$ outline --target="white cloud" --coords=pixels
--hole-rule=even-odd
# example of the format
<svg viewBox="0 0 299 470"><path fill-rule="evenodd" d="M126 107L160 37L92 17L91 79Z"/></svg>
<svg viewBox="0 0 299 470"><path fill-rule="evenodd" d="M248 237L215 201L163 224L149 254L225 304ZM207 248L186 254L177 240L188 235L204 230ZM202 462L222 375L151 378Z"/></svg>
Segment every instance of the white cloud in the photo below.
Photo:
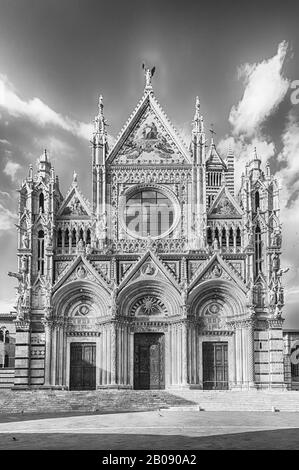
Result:
<svg viewBox="0 0 299 470"><path fill-rule="evenodd" d="M296 119L295 115L291 112L288 117L288 122L285 131L282 136L283 147L281 152L278 156L278 160L282 165L282 167L278 173L278 175L282 182L283 191L282 192L284 206L288 203L289 198L297 191L299 190L299 123Z"/></svg>
<svg viewBox="0 0 299 470"><path fill-rule="evenodd" d="M282 72L283 65L288 49L288 43L284 41L279 44L277 54L270 58L259 63L251 64L246 63L239 68L239 78L242 78L245 85L244 95L237 106L233 106L230 113L229 121L233 127L233 134L244 134L250 137L255 134L258 128L275 110L282 101L289 87L289 80L283 77Z"/></svg>
<svg viewBox="0 0 299 470"><path fill-rule="evenodd" d="M6 164L4 169L4 173L11 177L12 181L15 181L16 179L16 173L21 169L21 165L19 163L13 162L9 160Z"/></svg>
<svg viewBox="0 0 299 470"><path fill-rule="evenodd" d="M7 231L8 231L14 228L14 224L16 220L16 215L12 213L9 209L5 208L0 202L0 232Z"/></svg>
<svg viewBox="0 0 299 470"><path fill-rule="evenodd" d="M92 135L92 123L88 124L76 121L69 118L58 113L52 109L39 98L35 97L27 101L21 98L13 85L6 76L0 74L0 106L6 110L10 115L16 117L25 116L40 126L53 125L61 128L79 137L86 139L90 139Z"/></svg>
<svg viewBox="0 0 299 470"><path fill-rule="evenodd" d="M228 136L219 142L218 147L220 154L227 155L228 150L230 147L235 156L235 180L238 185L241 181L241 176L244 171L245 173L245 165L253 158L255 149L256 147L257 154L261 160L263 165L274 155L275 151L275 147L273 143L261 138L255 137L249 142L242 136L235 138L231 136L229 138ZM236 191L240 188L236 187Z"/></svg>

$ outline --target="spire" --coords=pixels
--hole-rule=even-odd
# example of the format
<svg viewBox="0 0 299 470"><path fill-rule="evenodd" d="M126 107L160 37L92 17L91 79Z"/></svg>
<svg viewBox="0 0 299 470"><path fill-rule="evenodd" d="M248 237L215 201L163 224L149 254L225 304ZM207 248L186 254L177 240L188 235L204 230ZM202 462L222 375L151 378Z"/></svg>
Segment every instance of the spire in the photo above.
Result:
<svg viewBox="0 0 299 470"><path fill-rule="evenodd" d="M201 142L203 143L205 142L204 129L204 124L203 117L200 113L200 100L198 96L196 96L195 105L195 111L194 118L192 122L193 123L193 127L192 132L194 136L198 134L201 138Z"/></svg>
<svg viewBox="0 0 299 470"><path fill-rule="evenodd" d="M48 162L48 158L47 151L45 148L44 151L40 156L39 161L42 162Z"/></svg>
<svg viewBox="0 0 299 470"><path fill-rule="evenodd" d="M195 106L195 113L193 121L193 133L196 134L201 132L202 122L202 116L200 116L200 101L198 96L196 97Z"/></svg>
<svg viewBox="0 0 299 470"><path fill-rule="evenodd" d="M104 114L104 110L103 97L104 96L100 95L98 101L98 113L94 120L95 124L95 134L99 134L103 136L107 134L106 129L107 122L105 119Z"/></svg>
<svg viewBox="0 0 299 470"><path fill-rule="evenodd" d="M44 178L46 175L50 175L51 165L48 158L47 150L45 148L44 151L40 156L37 161L38 170L39 174L43 176Z"/></svg>

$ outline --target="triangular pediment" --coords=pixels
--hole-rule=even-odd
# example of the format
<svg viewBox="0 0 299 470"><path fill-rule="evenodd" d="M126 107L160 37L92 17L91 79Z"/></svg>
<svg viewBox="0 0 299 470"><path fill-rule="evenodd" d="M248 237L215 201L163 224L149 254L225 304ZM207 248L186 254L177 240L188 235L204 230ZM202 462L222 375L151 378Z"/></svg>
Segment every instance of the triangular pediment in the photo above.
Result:
<svg viewBox="0 0 299 470"><path fill-rule="evenodd" d="M207 168L215 168L219 170L220 169L226 169L226 165L224 161L219 154L217 150L216 145L212 142L206 158L206 164Z"/></svg>
<svg viewBox="0 0 299 470"><path fill-rule="evenodd" d="M163 263L157 255L150 251L149 251L143 255L138 262L127 271L127 275L124 276L118 288L118 291L121 291L126 285L135 281L139 281L144 280L149 281L161 281L165 280L169 282L178 290L180 290L179 285L173 274L170 271Z"/></svg>
<svg viewBox="0 0 299 470"><path fill-rule="evenodd" d="M181 139L162 110L159 104L152 93L144 94L142 99L122 130L108 158L108 163L124 165L131 164L176 164L191 163L189 152Z"/></svg>
<svg viewBox="0 0 299 470"><path fill-rule="evenodd" d="M223 218L242 218L242 209L232 195L226 186L223 186L220 190L208 212L208 217Z"/></svg>
<svg viewBox="0 0 299 470"><path fill-rule="evenodd" d="M244 282L238 274L218 253L214 253L214 255L209 259L205 263L201 264L197 271L191 280L189 287L189 292L196 286L200 283L211 279L216 280L224 280L231 281L238 285L246 293L246 286Z"/></svg>
<svg viewBox="0 0 299 470"><path fill-rule="evenodd" d="M58 217L69 218L79 218L90 217L91 213L90 208L87 202L76 186L72 185L72 186L67 195L65 199L59 209L57 215Z"/></svg>
<svg viewBox="0 0 299 470"><path fill-rule="evenodd" d="M110 292L108 285L105 279L101 275L92 265L86 258L79 255L74 261L67 269L63 271L61 275L58 279L53 288L53 293L60 287L70 282L77 281L85 281L94 282L101 285L103 287L109 292Z"/></svg>

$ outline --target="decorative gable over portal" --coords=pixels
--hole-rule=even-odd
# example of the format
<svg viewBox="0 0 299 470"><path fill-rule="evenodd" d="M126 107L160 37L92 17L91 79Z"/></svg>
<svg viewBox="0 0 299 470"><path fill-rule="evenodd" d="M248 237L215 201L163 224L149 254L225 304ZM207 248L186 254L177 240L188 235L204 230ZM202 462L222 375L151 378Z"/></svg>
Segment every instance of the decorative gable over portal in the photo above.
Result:
<svg viewBox="0 0 299 470"><path fill-rule="evenodd" d="M68 193L57 214L58 217L73 217L71 218L89 217L91 216L91 212L87 202L82 195L78 189L77 185L73 183Z"/></svg>
<svg viewBox="0 0 299 470"><path fill-rule="evenodd" d="M223 187L218 194L215 199L209 211L208 215L209 217L232 218L238 218L242 217L242 210L233 197L226 186Z"/></svg>
<svg viewBox="0 0 299 470"><path fill-rule="evenodd" d="M109 157L109 162L115 164L134 164L138 163L145 164L165 164L190 163L190 157L187 149L175 130L172 126L152 93L145 93L142 99L124 127Z"/></svg>

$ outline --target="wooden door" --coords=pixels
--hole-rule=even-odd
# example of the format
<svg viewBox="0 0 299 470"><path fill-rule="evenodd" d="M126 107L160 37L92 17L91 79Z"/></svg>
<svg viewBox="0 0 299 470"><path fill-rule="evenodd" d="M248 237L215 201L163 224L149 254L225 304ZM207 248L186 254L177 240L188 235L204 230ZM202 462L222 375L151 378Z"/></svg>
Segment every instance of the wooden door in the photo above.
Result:
<svg viewBox="0 0 299 470"><path fill-rule="evenodd" d="M91 390L96 388L96 343L71 343L70 348L70 390Z"/></svg>
<svg viewBox="0 0 299 470"><path fill-rule="evenodd" d="M165 375L164 346L164 334L148 333L136 333L134 336L134 389L165 389L165 381L164 377Z"/></svg>
<svg viewBox="0 0 299 470"><path fill-rule="evenodd" d="M228 342L203 342L203 389L216 390L228 389Z"/></svg>

